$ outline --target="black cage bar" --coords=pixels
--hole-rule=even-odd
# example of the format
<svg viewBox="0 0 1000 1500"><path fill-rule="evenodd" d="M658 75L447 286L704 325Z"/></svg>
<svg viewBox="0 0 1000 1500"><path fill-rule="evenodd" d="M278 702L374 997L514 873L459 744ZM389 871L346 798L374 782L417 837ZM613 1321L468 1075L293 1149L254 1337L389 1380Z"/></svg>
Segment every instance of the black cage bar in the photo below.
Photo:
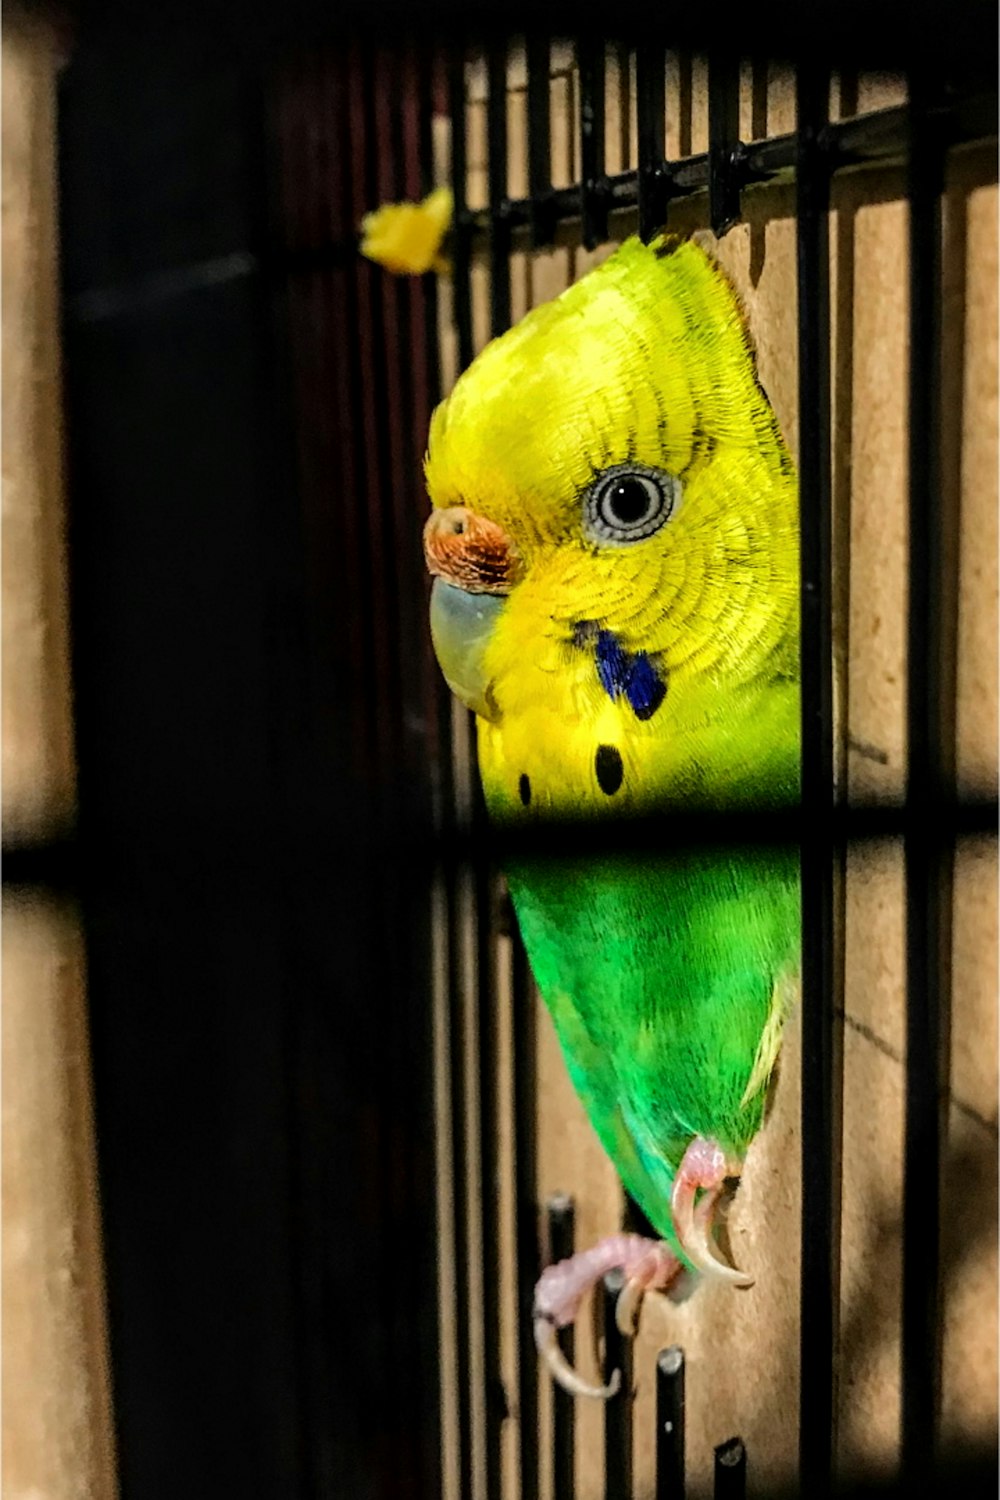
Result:
<svg viewBox="0 0 1000 1500"><path fill-rule="evenodd" d="M122 1496L434 1496L453 1463L461 1496L501 1496L501 1438L511 1401L500 1372L497 952L510 938L518 1332L519 1496L576 1494L572 1403L555 1396L552 1452L540 1453L530 1294L542 1257L573 1245L572 1205L537 1203L533 991L495 864L505 847L485 829L481 797L458 786L472 758L472 727L439 685L423 623L421 455L439 384L436 277L395 283L355 256L359 218L380 200L424 194L434 180L432 114L448 114L455 221L448 247L459 369L473 359L472 269L478 255L490 269L490 333L511 323L511 251L567 238L593 249L630 212L647 238L664 226L675 200L705 194L706 221L720 234L742 218L751 184L796 182L802 584L803 807L792 823L672 821L677 839L803 837L803 1032L800 1488L812 1498L835 1486L841 1097L834 935L834 873L849 836L905 836L907 883L907 1069L902 1396L903 1479L915 1495L936 1461L941 1304L937 1240L948 1034L946 908L951 850L961 832L996 828L993 803L959 809L952 793L954 547L934 508L940 471L941 186L947 151L996 134L996 88L979 72L910 80L909 104L830 122L829 59L805 58L798 75L796 132L746 143L739 138L739 56L718 52L704 22L696 43L709 55L708 151L665 159L665 47L692 43L655 30L636 52L636 170L607 171L604 38L578 39L578 181L553 189L549 68L555 25L543 15L525 50L529 197L512 200L508 179L508 35L416 37L236 54L84 25L61 91L61 175L74 642L81 813L72 844L12 852L4 878L78 887L86 930ZM911 217L909 777L905 807L834 807L829 202L836 173L907 161ZM433 1031L429 996L443 971L447 1022L454 1367L441 1369ZM709 1378L670 1348L656 1365L658 1495L684 1493L685 1382ZM487 206L468 208L467 60L484 62ZM632 1494L629 1382L606 1412L606 1494ZM714 1493L742 1495L754 1462L738 1437L719 1433ZM456 1390L455 1454L442 1454L440 1383ZM591 829L555 830L555 855L598 844ZM607 1368L628 1363L610 1316L604 1332ZM482 1263L470 1265L469 1218L478 1219ZM764 17L755 53L781 50ZM483 1391L470 1391L474 1346L485 1370ZM482 1201L470 1201L466 1168L476 1160ZM466 1072L465 1037L475 1037L476 1077ZM628 831L635 843L662 837L655 826Z"/></svg>
<svg viewBox="0 0 1000 1500"><path fill-rule="evenodd" d="M948 546L955 519L942 511L941 294L943 155L929 110L934 94L924 75L912 79L909 168L910 236L909 543L909 611L907 701L908 761L907 767L906 906L907 1052L903 1233L908 1245L903 1267L902 1344L903 1385L902 1444L904 1470L912 1486L933 1465L939 1412L943 1301L940 1280L940 1190L943 1145L947 1135L949 939L951 851L935 842L927 821L949 804L954 772L954 665L946 657L955 636L947 615L957 613L957 564Z"/></svg>
<svg viewBox="0 0 1000 1500"><path fill-rule="evenodd" d="M823 1493L830 1488L836 1439L836 1352L839 1303L837 1215L840 1175L839 1077L836 1052L836 1004L834 971L832 802L833 787L832 495L830 433L830 312L828 210L828 166L818 145L827 120L830 76L826 68L801 69L797 81L797 267L799 350L799 465L801 541L802 801L814 820L814 836L802 842L802 1008L803 1026L802 1135L802 1266L800 1304L800 1475L804 1493Z"/></svg>

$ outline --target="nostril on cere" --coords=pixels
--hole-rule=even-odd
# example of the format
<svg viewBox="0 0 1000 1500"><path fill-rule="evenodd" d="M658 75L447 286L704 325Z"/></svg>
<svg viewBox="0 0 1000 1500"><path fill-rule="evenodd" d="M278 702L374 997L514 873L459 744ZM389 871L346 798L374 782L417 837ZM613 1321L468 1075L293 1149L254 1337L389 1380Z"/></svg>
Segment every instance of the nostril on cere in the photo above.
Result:
<svg viewBox="0 0 1000 1500"><path fill-rule="evenodd" d="M520 574L519 559L509 537L498 524L458 506L434 511L424 527L424 548L427 565L432 575L443 578L454 586L475 593L507 594Z"/></svg>

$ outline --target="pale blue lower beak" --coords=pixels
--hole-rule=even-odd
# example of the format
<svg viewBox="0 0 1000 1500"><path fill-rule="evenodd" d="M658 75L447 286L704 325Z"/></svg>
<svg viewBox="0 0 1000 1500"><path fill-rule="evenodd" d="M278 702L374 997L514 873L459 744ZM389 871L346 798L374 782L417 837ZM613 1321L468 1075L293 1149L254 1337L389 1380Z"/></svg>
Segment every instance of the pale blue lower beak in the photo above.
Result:
<svg viewBox="0 0 1000 1500"><path fill-rule="evenodd" d="M494 721L499 717L497 707L490 694L484 663L486 649L506 600L504 595L466 592L438 577L432 587L430 611L431 634L436 655L443 674L451 690L463 704L485 719Z"/></svg>

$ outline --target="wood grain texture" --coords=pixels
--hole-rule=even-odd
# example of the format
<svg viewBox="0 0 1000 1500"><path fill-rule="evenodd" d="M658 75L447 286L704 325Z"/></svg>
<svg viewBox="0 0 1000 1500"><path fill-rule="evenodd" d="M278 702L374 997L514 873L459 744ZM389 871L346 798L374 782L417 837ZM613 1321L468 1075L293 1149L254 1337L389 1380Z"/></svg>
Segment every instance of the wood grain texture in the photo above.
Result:
<svg viewBox="0 0 1000 1500"><path fill-rule="evenodd" d="M9 1500L113 1500L115 1478L81 935L74 909L18 891L4 900L2 1053L3 1073L3 1495ZM73 813L75 790L67 624L58 338L55 190L55 83L58 38L51 26L7 11L3 23L3 770L5 837L40 838L64 825Z"/></svg>

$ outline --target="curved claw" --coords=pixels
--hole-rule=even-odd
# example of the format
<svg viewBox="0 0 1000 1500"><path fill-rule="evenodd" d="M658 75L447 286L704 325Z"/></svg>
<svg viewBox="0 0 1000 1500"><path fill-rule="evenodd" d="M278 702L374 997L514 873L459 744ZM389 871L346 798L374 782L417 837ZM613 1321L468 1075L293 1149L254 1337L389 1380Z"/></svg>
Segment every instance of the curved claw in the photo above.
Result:
<svg viewBox="0 0 1000 1500"><path fill-rule="evenodd" d="M754 1278L747 1273L725 1263L714 1253L705 1226L696 1223L692 1212L683 1208L679 1211L675 1207L674 1220L679 1242L686 1256L696 1268L705 1274L727 1281L738 1286L748 1286L753 1284Z"/></svg>
<svg viewBox="0 0 1000 1500"><path fill-rule="evenodd" d="M621 1374L619 1370L614 1371L607 1385L599 1386L590 1384L573 1369L559 1345L555 1325L546 1318L536 1317L534 1321L534 1335L537 1348L547 1365L554 1380L571 1395L608 1400L618 1392L621 1381Z"/></svg>
<svg viewBox="0 0 1000 1500"><path fill-rule="evenodd" d="M627 1279L616 1301L615 1315L617 1327L624 1337L634 1337L639 1311L648 1283L637 1277Z"/></svg>
<svg viewBox="0 0 1000 1500"><path fill-rule="evenodd" d="M754 1277L724 1262L716 1252L711 1232L712 1217L721 1192L725 1176L730 1175L729 1166L722 1152L706 1142L697 1141L692 1144L698 1154L696 1166L685 1171L687 1155L674 1180L671 1198L671 1205L675 1230L682 1249L693 1265L703 1273L742 1287L753 1285ZM701 1201L695 1206L695 1197L699 1187L705 1187L706 1191ZM703 1172L706 1165L710 1168L711 1176Z"/></svg>

